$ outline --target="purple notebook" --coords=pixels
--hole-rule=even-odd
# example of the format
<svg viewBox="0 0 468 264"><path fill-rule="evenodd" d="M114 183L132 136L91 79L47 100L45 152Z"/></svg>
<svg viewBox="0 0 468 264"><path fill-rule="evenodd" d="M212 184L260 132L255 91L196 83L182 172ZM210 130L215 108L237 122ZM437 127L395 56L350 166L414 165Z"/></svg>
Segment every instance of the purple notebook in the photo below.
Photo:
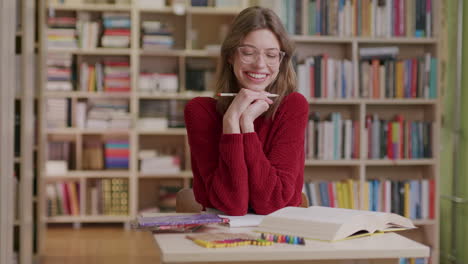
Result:
<svg viewBox="0 0 468 264"><path fill-rule="evenodd" d="M222 218L215 214L195 214L193 215L174 215L162 216L140 217L138 219L138 223L140 227L165 226L174 226L184 225L203 224L222 223L226 223L230 220L226 218Z"/></svg>

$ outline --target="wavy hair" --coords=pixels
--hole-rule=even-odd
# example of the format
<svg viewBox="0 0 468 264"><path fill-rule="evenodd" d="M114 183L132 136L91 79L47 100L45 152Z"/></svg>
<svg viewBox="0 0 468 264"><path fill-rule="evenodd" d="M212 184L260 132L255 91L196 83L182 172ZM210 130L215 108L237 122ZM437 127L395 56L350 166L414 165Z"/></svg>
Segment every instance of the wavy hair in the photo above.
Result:
<svg viewBox="0 0 468 264"><path fill-rule="evenodd" d="M284 97L296 90L296 75L292 65L291 59L294 51L294 46L287 33L279 17L270 9L257 6L253 6L245 9L238 14L231 25L227 35L222 44L215 86L216 94L221 93L237 93L240 89L235 75L232 66L229 62L231 57L235 55L236 49L241 43L244 37L251 32L260 29L268 29L275 35L279 42L281 50L285 52L284 58L282 59L276 79L266 87L266 91L272 93L280 95L273 100L274 102L264 114L267 117L273 117L281 102ZM217 100L217 110L224 115L232 101L234 97L224 97L214 96Z"/></svg>

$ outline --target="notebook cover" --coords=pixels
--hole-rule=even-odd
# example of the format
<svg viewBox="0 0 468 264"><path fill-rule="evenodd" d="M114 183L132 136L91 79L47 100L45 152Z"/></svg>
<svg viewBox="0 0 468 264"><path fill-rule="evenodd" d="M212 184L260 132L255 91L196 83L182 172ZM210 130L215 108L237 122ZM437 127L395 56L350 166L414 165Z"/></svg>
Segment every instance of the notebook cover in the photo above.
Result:
<svg viewBox="0 0 468 264"><path fill-rule="evenodd" d="M139 226L143 227L154 226L174 226L174 225L178 226L182 225L199 224L225 223L229 223L229 219L220 217L214 214L194 214L192 215L175 215L163 216L141 217L138 218L138 222Z"/></svg>

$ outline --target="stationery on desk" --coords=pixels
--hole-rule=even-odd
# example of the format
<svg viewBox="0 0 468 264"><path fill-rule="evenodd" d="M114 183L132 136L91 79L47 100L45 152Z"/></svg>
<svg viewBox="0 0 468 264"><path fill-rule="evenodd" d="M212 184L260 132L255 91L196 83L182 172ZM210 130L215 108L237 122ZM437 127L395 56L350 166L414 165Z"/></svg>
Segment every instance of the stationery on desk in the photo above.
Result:
<svg viewBox="0 0 468 264"><path fill-rule="evenodd" d="M335 208L316 206L312 206L308 208L296 207L285 207L265 216L252 214L241 216L218 215L209 213L189 214L152 214L140 216L137 220L137 228L146 229L156 232L160 231L192 232L202 226L212 224L229 224L230 228L243 227L252 227L253 233L248 235L240 233L220 233L189 235L186 237L202 247L214 248L253 245L265 246L274 243L283 243L297 245L305 245L305 239L331 242L350 239L385 232L395 231L415 228L411 220L396 214L380 212Z"/></svg>

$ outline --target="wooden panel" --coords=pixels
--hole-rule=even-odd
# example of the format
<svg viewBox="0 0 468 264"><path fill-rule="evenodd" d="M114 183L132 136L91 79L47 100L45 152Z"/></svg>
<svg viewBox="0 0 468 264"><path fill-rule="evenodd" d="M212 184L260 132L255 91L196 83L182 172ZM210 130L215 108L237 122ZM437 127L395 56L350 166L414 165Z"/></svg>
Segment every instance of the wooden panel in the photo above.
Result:
<svg viewBox="0 0 468 264"><path fill-rule="evenodd" d="M15 64L15 48L14 50L16 21L15 22L16 6L15 1L11 0L0 1L0 56L3 60L0 64L0 150L0 189L0 240L2 244L0 247L0 263L11 263L13 260L13 215L13 180L14 148L13 144L14 140L14 105L15 67L11 67Z"/></svg>

